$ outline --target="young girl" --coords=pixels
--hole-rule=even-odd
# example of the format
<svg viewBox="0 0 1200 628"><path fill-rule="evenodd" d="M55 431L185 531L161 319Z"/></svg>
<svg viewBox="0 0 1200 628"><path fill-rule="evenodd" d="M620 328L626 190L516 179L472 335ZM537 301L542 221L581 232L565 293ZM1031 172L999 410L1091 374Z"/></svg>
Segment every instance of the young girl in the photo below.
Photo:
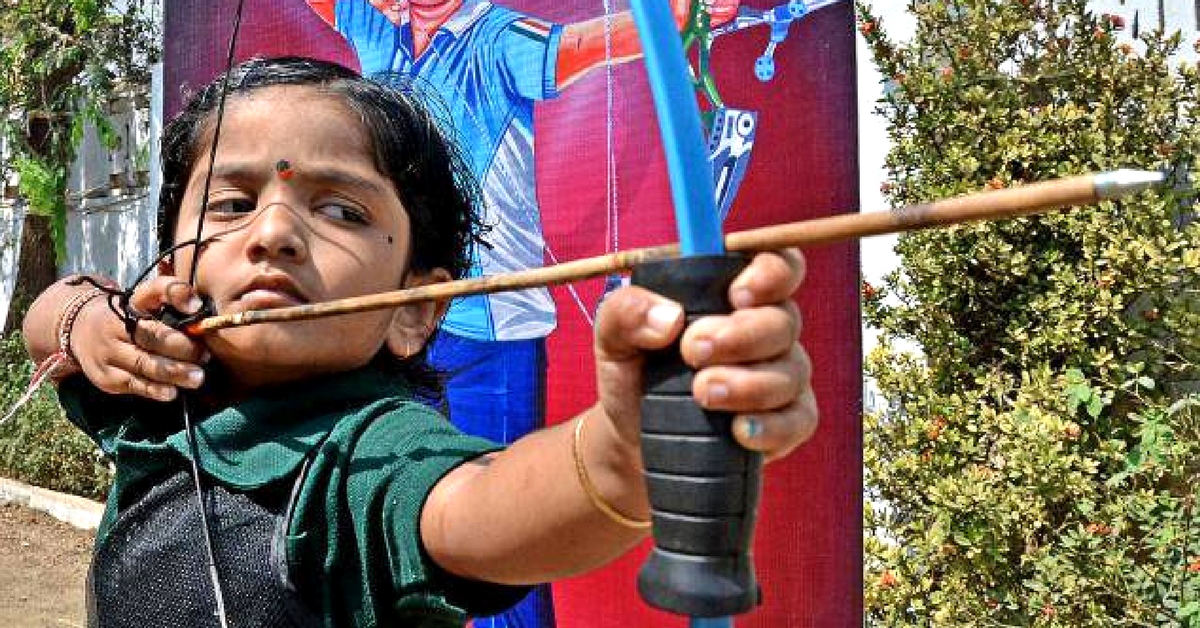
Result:
<svg viewBox="0 0 1200 628"><path fill-rule="evenodd" d="M813 433L817 415L806 354L796 341L799 316L789 298L804 274L799 253L759 254L729 289L735 313L684 326L679 305L639 288L625 288L607 298L597 319L595 349L599 401L580 416L522 439L506 449L460 433L415 399L432 380L423 365L422 350L446 305L431 303L310 321L226 329L194 339L148 317L128 326L112 313L98 291L63 280L38 297L25 322L26 339L35 361L62 351L71 359L60 375L59 396L70 418L97 441L118 469L98 537L89 586L93 624L101 626L216 626L214 590L222 592L230 624L241 626L461 626L468 616L495 613L519 599L527 586L594 569L620 555L647 535L648 506L641 477L638 425L642 351L666 346L681 334L684 360L699 368L693 392L703 407L739 412L734 431L743 446L781 457ZM178 248L131 297L135 310L196 312L204 295L222 313L316 302L442 281L463 275L474 228L469 178L430 117L406 95L327 62L291 58L248 61L229 72L227 105L218 127L219 80L203 90L165 131L160 233L163 243L185 243L201 232L202 246ZM189 448L182 422L181 391L196 422L198 444ZM204 523L211 529L214 577L206 559Z"/></svg>

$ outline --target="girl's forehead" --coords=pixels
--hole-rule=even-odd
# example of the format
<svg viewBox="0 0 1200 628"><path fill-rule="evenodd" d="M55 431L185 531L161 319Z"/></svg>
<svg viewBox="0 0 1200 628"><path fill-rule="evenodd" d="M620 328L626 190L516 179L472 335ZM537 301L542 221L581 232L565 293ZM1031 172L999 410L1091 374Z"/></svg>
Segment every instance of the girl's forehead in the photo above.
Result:
<svg viewBox="0 0 1200 628"><path fill-rule="evenodd" d="M197 166L207 162L219 123L220 132L216 159L218 163L231 156L257 156L272 163L282 159L295 163L305 159L326 159L338 161L369 162L375 170L379 170L375 153L375 145L360 117L356 113L345 96L314 86L287 86L266 87L243 93L230 94L220 121L215 112L209 115L193 149Z"/></svg>
<svg viewBox="0 0 1200 628"><path fill-rule="evenodd" d="M203 133L198 139L206 143L211 141L217 125L219 114L222 127L233 118L295 118L296 123L313 122L323 118L340 118L342 130L355 133L366 139L366 132L347 95L314 85L274 85L228 94L223 112L218 108L211 111L203 121Z"/></svg>

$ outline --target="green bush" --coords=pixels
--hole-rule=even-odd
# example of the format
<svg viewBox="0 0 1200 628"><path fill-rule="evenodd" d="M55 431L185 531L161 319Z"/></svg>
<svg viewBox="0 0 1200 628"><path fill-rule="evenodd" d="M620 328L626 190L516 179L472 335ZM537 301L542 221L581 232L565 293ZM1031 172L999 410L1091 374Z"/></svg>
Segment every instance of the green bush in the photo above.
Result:
<svg viewBox="0 0 1200 628"><path fill-rule="evenodd" d="M1194 191L1178 179L1179 189L1050 215L909 234L897 244L902 266L879 286L863 285L864 315L884 338L866 362L889 406L866 417L864 455L868 502L865 509L865 606L868 626L1200 626L1200 395L1200 223L1195 222ZM859 24L889 87L878 109L888 120L893 143L884 190L895 206L963 193L1118 167L1171 167L1183 173L1200 153L1200 74L1194 64L1172 65L1180 39L1157 31L1123 44L1121 18L1090 12L1085 0L912 0L907 5L919 22L912 42L894 43L868 6L859 4Z"/></svg>
<svg viewBox="0 0 1200 628"><path fill-rule="evenodd" d="M0 427L0 475L50 489L97 499L104 498L112 479L111 467L91 440L69 422L62 413L52 386L46 383L16 415ZM18 334L0 340L0 408L5 414L24 393L34 368L27 356Z"/></svg>

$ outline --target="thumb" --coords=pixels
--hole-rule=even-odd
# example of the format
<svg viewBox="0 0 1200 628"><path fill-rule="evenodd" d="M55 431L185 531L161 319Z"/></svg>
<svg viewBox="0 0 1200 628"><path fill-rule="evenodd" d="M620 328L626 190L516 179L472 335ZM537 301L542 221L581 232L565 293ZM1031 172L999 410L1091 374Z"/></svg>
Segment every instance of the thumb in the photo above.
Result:
<svg viewBox="0 0 1200 628"><path fill-rule="evenodd" d="M134 290L130 303L138 312L151 313L158 311L163 305L170 305L179 311L188 314L196 312L202 307L202 303L196 293L195 289L186 281L178 277L166 275L160 275L144 282Z"/></svg>
<svg viewBox="0 0 1200 628"><path fill-rule="evenodd" d="M596 321L594 347L599 401L606 413L623 435L636 438L640 417L639 406L642 393L643 351L664 348L678 337L684 326L684 312L679 304L640 287L630 286L612 293L603 302Z"/></svg>

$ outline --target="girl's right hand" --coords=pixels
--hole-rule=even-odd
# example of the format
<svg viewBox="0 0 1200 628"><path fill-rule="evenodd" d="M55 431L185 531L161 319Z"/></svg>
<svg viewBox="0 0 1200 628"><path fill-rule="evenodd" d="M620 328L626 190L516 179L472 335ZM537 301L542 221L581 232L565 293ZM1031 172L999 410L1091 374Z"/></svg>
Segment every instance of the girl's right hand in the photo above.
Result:
<svg viewBox="0 0 1200 628"><path fill-rule="evenodd" d="M171 401L177 396L179 388L196 389L204 382L204 373L201 365L208 361L209 355L204 343L155 320L149 319L139 321L133 339L129 336L124 324L109 308L103 297L91 300L79 313L71 330L71 349L85 376L98 388L111 394L131 394L159 401ZM132 294L131 307L140 312L156 312L168 304L187 315L199 310L201 303L192 287L181 278L173 276L158 276L141 284Z"/></svg>

